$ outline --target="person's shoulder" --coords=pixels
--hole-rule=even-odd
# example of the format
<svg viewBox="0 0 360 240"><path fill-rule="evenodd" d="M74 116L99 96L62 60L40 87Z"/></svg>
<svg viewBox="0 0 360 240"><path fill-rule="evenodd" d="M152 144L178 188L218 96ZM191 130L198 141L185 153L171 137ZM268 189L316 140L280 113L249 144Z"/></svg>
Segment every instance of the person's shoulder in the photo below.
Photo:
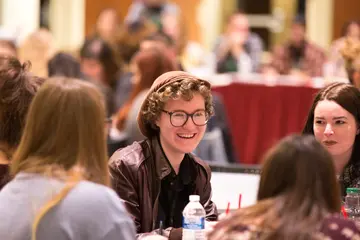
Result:
<svg viewBox="0 0 360 240"><path fill-rule="evenodd" d="M211 169L208 163L200 158L193 154L189 154L188 156L189 156L191 160L193 160L196 164L198 166L206 173L206 177L209 178L211 177Z"/></svg>
<svg viewBox="0 0 360 240"><path fill-rule="evenodd" d="M77 209L79 210L74 210L73 214L80 214L76 211L84 212L91 212L91 214L100 214L105 213L120 212L126 214L126 211L117 194L110 188L106 186L88 181L80 181L69 193L63 200L65 209Z"/></svg>
<svg viewBox="0 0 360 240"><path fill-rule="evenodd" d="M144 141L134 142L130 145L124 148L117 150L111 157L109 161L109 163L110 167L115 168L121 167L121 165L125 165L129 167L131 167L138 168L141 164L146 158L144 150L144 144L146 147L145 141L148 141L146 140L142 140Z"/></svg>

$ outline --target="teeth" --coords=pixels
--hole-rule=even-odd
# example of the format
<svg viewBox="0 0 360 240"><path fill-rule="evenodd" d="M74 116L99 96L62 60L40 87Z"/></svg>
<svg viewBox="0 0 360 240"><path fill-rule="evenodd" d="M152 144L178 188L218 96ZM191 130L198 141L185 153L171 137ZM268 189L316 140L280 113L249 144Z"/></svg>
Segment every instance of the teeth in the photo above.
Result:
<svg viewBox="0 0 360 240"><path fill-rule="evenodd" d="M185 138L189 138L189 139L194 137L196 135L194 134L178 134L179 137Z"/></svg>

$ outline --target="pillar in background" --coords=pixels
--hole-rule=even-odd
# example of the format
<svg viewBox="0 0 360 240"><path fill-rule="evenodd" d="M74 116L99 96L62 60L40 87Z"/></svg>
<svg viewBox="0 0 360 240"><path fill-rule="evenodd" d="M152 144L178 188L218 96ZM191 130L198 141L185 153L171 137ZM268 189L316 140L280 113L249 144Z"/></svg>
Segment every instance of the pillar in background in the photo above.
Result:
<svg viewBox="0 0 360 240"><path fill-rule="evenodd" d="M283 31L273 33L271 39L271 45L276 45L284 43L287 39L289 35L289 30L293 19L296 13L297 7L297 1L295 0L272 0L272 4L273 12L276 11L280 12L284 17L283 27Z"/></svg>
<svg viewBox="0 0 360 240"><path fill-rule="evenodd" d="M307 37L312 41L327 50L332 41L333 35L333 23L334 17L333 19L334 9L334 0L307 0L306 7Z"/></svg>
<svg viewBox="0 0 360 240"><path fill-rule="evenodd" d="M84 40L85 18L85 0L51 0L49 10L49 27L54 37L55 44L57 48L66 51L74 52L81 46Z"/></svg>
<svg viewBox="0 0 360 240"><path fill-rule="evenodd" d="M40 21L40 0L2 0L0 5L1 5L0 11L1 24L3 28L13 32L13 34L18 36L18 41L20 41L26 37L29 34L38 29Z"/></svg>

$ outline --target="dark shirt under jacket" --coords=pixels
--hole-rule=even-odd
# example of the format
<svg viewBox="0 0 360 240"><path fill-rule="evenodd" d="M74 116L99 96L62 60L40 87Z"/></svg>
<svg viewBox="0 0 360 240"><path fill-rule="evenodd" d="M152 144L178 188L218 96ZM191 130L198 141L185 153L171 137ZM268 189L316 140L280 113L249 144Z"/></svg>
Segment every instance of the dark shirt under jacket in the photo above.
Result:
<svg viewBox="0 0 360 240"><path fill-rule="evenodd" d="M194 162L185 155L183 161L181 162L178 175L177 176L169 161L167 161L172 170L170 174L165 177L161 182L161 189L159 199L159 207L158 212L157 227L159 227L160 220L161 222L162 220L164 228L171 227L179 228L182 227L182 212L185 207L189 202L189 197L194 191L195 187L196 171L196 167L194 164Z"/></svg>

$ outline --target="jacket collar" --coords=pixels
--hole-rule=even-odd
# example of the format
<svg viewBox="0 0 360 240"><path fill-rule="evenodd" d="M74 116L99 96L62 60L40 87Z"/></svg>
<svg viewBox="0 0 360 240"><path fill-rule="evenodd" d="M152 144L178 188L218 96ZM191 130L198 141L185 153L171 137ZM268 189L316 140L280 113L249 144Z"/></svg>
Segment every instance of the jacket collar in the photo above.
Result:
<svg viewBox="0 0 360 240"><path fill-rule="evenodd" d="M160 144L160 141L157 136L155 136L148 140L151 146L151 150L155 163L157 176L158 176L161 181L164 177L165 177L171 173L172 169L170 163L164 153ZM205 166L205 163L195 157L194 158L192 154L185 154L185 158L188 157L195 165L199 165L205 170L206 174L209 174Z"/></svg>
<svg viewBox="0 0 360 240"><path fill-rule="evenodd" d="M170 164L165 156L161 147L157 136L155 136L150 139L150 143L152 151L153 157L155 161L157 175L161 181L164 177L165 177L171 173L172 169L172 167L168 164Z"/></svg>

